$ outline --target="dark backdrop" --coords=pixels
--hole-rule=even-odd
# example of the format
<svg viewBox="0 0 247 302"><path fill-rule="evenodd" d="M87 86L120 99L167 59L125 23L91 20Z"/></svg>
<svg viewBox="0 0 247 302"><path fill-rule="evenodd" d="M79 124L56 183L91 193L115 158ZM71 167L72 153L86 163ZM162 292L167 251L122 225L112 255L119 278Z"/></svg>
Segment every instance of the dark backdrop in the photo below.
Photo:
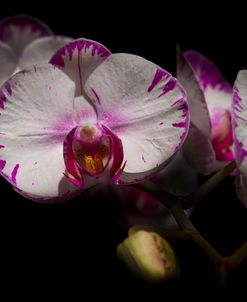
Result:
<svg viewBox="0 0 247 302"><path fill-rule="evenodd" d="M68 301L82 300L89 301L95 296L120 298L124 295L131 300L135 294L141 298L149 296L153 298L163 295L164 299L169 295L184 295L186 299L200 291L201 296L213 290L211 266L204 254L191 244L178 244L174 247L181 263L182 275L181 281L153 287L145 285L134 278L117 259L114 248L126 235L126 231L115 224L115 217L118 207L115 201L98 196L94 200L84 201L79 198L58 205L42 205L26 200L13 191L10 185L1 178L0 183L1 192L0 211L1 245L1 275L11 289L9 293L23 292L32 296L35 302L39 296L54 297L69 295ZM56 4L41 2L25 5L19 2L19 7L11 4L0 12L0 18L17 13L24 13L38 17L48 24L56 33L71 36L75 38L83 37L96 40L107 46L113 52L124 52L138 54L160 65L175 74L175 49L177 42L183 50L194 49L203 53L215 62L232 84L238 71L247 67L246 29L243 8L225 4L219 7L209 3L187 5L149 2L140 6L121 2L111 4L105 2L88 4L68 2ZM234 251L246 238L247 217L245 209L236 197L232 178L228 178L202 201L192 216L192 220L205 237L223 254L227 255ZM243 290L246 282L247 273L246 264L229 277L223 292L233 291L237 293ZM71 295L80 297L74 300ZM85 297L89 292L90 298Z"/></svg>

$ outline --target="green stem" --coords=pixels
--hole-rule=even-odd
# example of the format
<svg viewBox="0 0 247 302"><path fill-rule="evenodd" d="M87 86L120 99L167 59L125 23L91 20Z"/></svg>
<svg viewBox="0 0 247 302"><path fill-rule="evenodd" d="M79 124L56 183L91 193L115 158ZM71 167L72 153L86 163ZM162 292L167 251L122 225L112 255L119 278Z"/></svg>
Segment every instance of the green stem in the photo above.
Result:
<svg viewBox="0 0 247 302"><path fill-rule="evenodd" d="M184 231L188 234L195 244L197 244L207 255L213 264L214 266L216 281L217 279L218 283L223 284L225 280L226 276L226 273L224 265L223 258L205 238L200 234L196 228L192 223L185 213L180 202L176 202L171 209L171 211L175 219L183 231Z"/></svg>
<svg viewBox="0 0 247 302"><path fill-rule="evenodd" d="M236 162L232 161L221 170L215 174L202 185L198 190L182 200L183 208L187 209L190 208L196 204L202 199L211 191L221 182L236 168Z"/></svg>
<svg viewBox="0 0 247 302"><path fill-rule="evenodd" d="M228 257L225 257L224 260L225 266L227 271L232 271L239 267L247 258L247 242L245 242L235 253Z"/></svg>

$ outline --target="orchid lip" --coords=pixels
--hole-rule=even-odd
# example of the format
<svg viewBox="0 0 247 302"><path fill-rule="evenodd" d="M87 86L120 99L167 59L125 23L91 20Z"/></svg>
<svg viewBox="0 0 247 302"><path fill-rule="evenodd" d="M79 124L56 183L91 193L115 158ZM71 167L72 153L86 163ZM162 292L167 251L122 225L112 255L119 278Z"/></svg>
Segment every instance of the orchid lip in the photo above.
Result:
<svg viewBox="0 0 247 302"><path fill-rule="evenodd" d="M112 134L110 130L108 131L106 127L97 123L95 124L86 124L82 126L78 126L75 128L68 134L64 143L64 158L67 171L65 173L68 179L74 184L83 185L82 177L92 177L98 179L105 178L114 182L115 180L114 176L120 171L122 171L121 166L123 160L122 151L120 155L113 151L115 149L122 146L116 138L112 139ZM115 162L118 155L121 160L117 160L117 166ZM116 173L112 173L112 168ZM115 147L117 143L119 146ZM110 167L110 172L108 168L108 167ZM108 176L104 175L108 173Z"/></svg>

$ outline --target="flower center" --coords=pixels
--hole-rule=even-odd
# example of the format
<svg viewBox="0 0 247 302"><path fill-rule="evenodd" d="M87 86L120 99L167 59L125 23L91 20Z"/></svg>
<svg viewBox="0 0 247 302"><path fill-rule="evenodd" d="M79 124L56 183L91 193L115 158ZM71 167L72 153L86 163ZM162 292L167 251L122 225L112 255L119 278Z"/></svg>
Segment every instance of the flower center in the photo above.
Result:
<svg viewBox="0 0 247 302"><path fill-rule="evenodd" d="M86 170L89 174L94 175L98 174L103 171L104 167L108 160L109 154L109 139L103 135L102 130L96 125L87 125L82 128L80 127L76 130L75 135L75 140L73 146L74 151L78 162L82 168Z"/></svg>
<svg viewBox="0 0 247 302"><path fill-rule="evenodd" d="M102 157L101 158L100 154L91 155L87 155L85 154L83 159L85 168L90 174L96 174L100 172L103 168L104 167Z"/></svg>
<svg viewBox="0 0 247 302"><path fill-rule="evenodd" d="M212 118L212 142L214 149L216 153L216 159L220 161L229 161L234 159L234 156L232 152L231 147L233 143L233 138L231 124L231 118L230 113L226 110L218 110L220 109L213 111Z"/></svg>
<svg viewBox="0 0 247 302"><path fill-rule="evenodd" d="M64 174L71 183L79 188L88 187L95 183L95 181L102 183L118 183L121 175L125 166L125 162L122 166L123 160L123 148L121 140L108 128L106 126L99 124L85 124L82 126L78 126L72 129L67 135L64 141L63 148L64 161L66 169Z"/></svg>

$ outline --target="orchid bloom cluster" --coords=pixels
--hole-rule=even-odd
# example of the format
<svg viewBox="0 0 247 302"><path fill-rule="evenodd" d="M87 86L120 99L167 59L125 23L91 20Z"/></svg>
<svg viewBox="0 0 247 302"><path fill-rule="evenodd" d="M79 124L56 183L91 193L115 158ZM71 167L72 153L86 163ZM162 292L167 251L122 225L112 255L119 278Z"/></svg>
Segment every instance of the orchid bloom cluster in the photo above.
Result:
<svg viewBox="0 0 247 302"><path fill-rule="evenodd" d="M41 202L55 202L67 200L98 184L131 185L149 179L159 185L163 185L167 191L181 197L190 194L196 189L198 173L208 175L218 171L228 163L236 159L237 165L236 189L241 201L247 206L247 137L245 129L247 122L247 71L240 71L233 88L223 77L218 68L208 59L195 51L177 52L177 79L161 67L137 55L118 53L112 54L103 44L87 39L75 39L54 35L47 25L35 18L24 16L16 16L0 21L0 173L13 186L14 190L29 199ZM141 211L154 203L148 197L140 196L131 189L128 194L134 196L137 201L142 198ZM147 241L159 240L156 235L141 234L133 238L145 237ZM171 180L175 170L179 171L181 180ZM162 241L161 245L166 249L168 244ZM161 211L154 206L154 213Z"/></svg>

